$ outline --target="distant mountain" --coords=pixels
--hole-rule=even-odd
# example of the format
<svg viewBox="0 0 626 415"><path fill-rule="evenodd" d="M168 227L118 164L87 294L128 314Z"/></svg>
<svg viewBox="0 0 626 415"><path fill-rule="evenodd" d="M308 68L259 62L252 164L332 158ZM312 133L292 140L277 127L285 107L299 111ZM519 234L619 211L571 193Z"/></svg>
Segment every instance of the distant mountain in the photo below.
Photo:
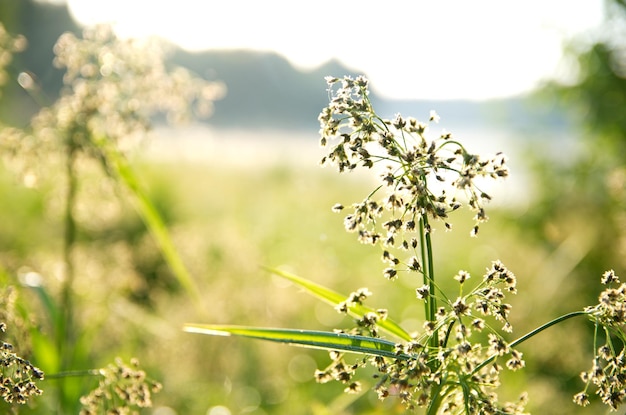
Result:
<svg viewBox="0 0 626 415"><path fill-rule="evenodd" d="M167 64L185 67L207 80L219 80L227 86L227 96L215 104L214 115L206 121L217 127L259 129L293 129L318 131L317 115L329 103L324 76L360 75L359 71L332 60L313 70L305 71L294 68L287 59L275 53L242 50L190 52L174 47ZM370 97L380 115L390 118L399 113L425 120L431 110L436 110L442 118L442 125L451 130L457 126L483 128L495 123L528 130L540 125L559 128L566 124L560 109L534 103L525 97L483 102L463 101L422 101L385 100L372 92ZM63 31L79 32L79 27L71 19L66 6L29 0L1 0L0 5L0 19L12 33L23 33L29 40L28 50L16 56L15 69L31 71L41 84L42 89L52 102L56 99L62 86L62 72L52 66L52 46ZM29 96L14 83L7 87L0 103L0 121L23 126L39 108Z"/></svg>
<svg viewBox="0 0 626 415"><path fill-rule="evenodd" d="M317 128L317 116L328 101L324 77L328 75L357 75L356 71L347 68L333 60L312 71L304 72L293 67L287 59L275 53L269 53L246 50L210 51L191 53L179 49L168 59L172 63L182 66L209 80L219 80L227 86L227 95L221 100L215 103L215 111L209 122L218 126L302 128Z"/></svg>
<svg viewBox="0 0 626 415"><path fill-rule="evenodd" d="M187 68L208 80L218 80L224 82L228 90L226 97L215 103L215 114L207 121L214 125L224 127L304 129L318 129L317 115L328 102L328 95L324 78L329 75L341 77L345 75L357 76L363 73L332 60L311 71L302 71L295 68L283 57L274 53L244 50L210 51L192 53L177 49L170 58L170 62ZM397 113L425 120L429 117L430 110L437 110L448 128L460 127L485 128L485 125L504 124L509 128L528 130L536 126L562 128L566 124L563 115L556 109L533 102L530 98L521 96L511 98L478 102L469 100L385 100L371 91L370 98L381 116L391 118Z"/></svg>
<svg viewBox="0 0 626 415"><path fill-rule="evenodd" d="M54 53L52 48L60 35L65 32L80 33L80 27L74 22L65 5L56 4L32 0L0 0L0 21L7 31L14 35L20 34L26 37L29 45L25 51L14 55L12 64L8 68L10 78L15 80L20 71L27 70L34 76L40 86L45 101L52 101L58 96L62 83L63 71L53 66ZM16 81L8 82L3 87L3 92L0 98L0 122L21 126L26 125L34 113L39 110L39 106L32 97L19 86Z"/></svg>

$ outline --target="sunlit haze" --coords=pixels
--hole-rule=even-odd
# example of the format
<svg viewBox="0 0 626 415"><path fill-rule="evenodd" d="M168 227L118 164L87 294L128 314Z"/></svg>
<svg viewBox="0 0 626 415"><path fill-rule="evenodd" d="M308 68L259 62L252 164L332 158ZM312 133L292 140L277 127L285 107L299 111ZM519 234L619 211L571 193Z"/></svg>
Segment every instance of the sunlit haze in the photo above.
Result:
<svg viewBox="0 0 626 415"><path fill-rule="evenodd" d="M300 68L314 68L334 57L352 69L364 72L378 93L391 98L442 99L482 99L515 95L531 90L542 79L566 73L568 69L561 59L564 41L600 24L603 12L601 0L574 2L567 0L536 0L514 1L488 0L401 1L327 0L308 1L180 0L175 1L143 0L110 0L106 1L68 0L70 11L79 22L86 24L105 22L113 24L120 37L158 35L190 50L240 48L279 52Z"/></svg>

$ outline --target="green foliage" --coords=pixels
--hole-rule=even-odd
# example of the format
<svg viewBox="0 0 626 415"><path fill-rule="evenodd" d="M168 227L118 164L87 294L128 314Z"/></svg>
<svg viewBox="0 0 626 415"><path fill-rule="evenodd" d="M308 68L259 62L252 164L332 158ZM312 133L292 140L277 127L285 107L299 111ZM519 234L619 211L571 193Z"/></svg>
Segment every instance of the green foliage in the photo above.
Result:
<svg viewBox="0 0 626 415"><path fill-rule="evenodd" d="M381 339L363 336L340 333L305 330L265 328L258 328L238 326L205 325L193 324L188 324L184 326L187 332L212 335L234 335L312 348L328 350L343 351L368 355L405 359L409 357L397 352L395 343Z"/></svg>
<svg viewBox="0 0 626 415"><path fill-rule="evenodd" d="M623 36L626 31L626 7L621 0L606 1L606 18L604 24L593 33L592 42L572 41L569 46L568 56L577 63L576 77L570 85L552 85L552 92L570 105L570 110L576 113L576 125L584 130L583 139L592 141L587 149L592 152L594 157L601 155L608 158L614 158L623 165L626 146L624 136L626 129L626 116L623 109L626 104L626 64L624 58L626 47Z"/></svg>
<svg viewBox="0 0 626 415"><path fill-rule="evenodd" d="M370 293L366 290L362 289L348 296L340 294L334 291L313 282L284 271L276 269L268 269L269 271L286 279L309 291L311 294L326 302L332 306L356 318L361 319L368 315L383 314L384 318L380 319L377 323L378 327L399 338L406 341L411 339L410 334L406 331L397 323L386 316L384 312L367 307L363 305L363 301Z"/></svg>

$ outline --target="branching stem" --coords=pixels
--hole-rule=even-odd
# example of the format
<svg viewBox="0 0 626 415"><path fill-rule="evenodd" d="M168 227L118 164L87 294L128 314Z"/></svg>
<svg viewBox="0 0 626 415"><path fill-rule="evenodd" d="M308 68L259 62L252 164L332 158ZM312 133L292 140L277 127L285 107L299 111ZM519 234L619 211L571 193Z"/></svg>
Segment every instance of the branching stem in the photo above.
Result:
<svg viewBox="0 0 626 415"><path fill-rule="evenodd" d="M554 319L549 322L544 324L510 343L509 346L511 347L515 347L520 344L543 331L553 326L571 318L584 315L588 315L589 313L585 311L576 311L564 315ZM498 356L496 353L478 365L474 369L471 374L475 374L488 364L494 361Z"/></svg>

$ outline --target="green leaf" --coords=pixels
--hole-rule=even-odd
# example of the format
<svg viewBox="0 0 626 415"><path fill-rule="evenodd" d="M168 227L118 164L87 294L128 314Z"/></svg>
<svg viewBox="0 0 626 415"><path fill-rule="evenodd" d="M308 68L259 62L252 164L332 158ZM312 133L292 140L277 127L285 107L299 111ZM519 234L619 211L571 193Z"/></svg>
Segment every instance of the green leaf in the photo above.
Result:
<svg viewBox="0 0 626 415"><path fill-rule="evenodd" d="M183 262L158 211L148 196L131 166L122 153L113 146L109 145L106 139L102 139L97 142L106 160L106 166L113 171L130 191L134 198L137 209L144 222L154 238L176 279L191 297L195 305L200 309L201 300L198 288Z"/></svg>
<svg viewBox="0 0 626 415"><path fill-rule="evenodd" d="M396 353L395 343L384 339L340 333L319 331L272 328L259 328L242 326L218 325L186 324L183 329L188 332L210 335L225 336L233 335L288 344L310 348L339 351L403 359L408 359L409 355Z"/></svg>
<svg viewBox="0 0 626 415"><path fill-rule="evenodd" d="M335 307L336 306L347 299L348 295L343 295L311 281L284 271L272 268L264 267L267 271L284 278L296 284L305 289L311 294ZM409 333L405 330L396 322L389 318L377 321L377 326L381 329L403 340L408 341L412 339ZM377 312L373 309L359 304L354 304L348 307L348 312L352 317L361 318L366 314L372 312Z"/></svg>

